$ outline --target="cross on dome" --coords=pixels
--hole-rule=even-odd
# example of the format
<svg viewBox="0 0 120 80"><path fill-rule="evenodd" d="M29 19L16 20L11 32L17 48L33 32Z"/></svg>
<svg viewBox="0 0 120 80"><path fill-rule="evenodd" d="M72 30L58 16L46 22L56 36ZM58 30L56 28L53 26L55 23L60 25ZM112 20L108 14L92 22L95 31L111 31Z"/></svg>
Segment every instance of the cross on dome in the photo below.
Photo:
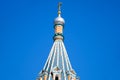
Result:
<svg viewBox="0 0 120 80"><path fill-rule="evenodd" d="M62 4L60 1L58 4L58 16L60 16L61 12L61 8Z"/></svg>

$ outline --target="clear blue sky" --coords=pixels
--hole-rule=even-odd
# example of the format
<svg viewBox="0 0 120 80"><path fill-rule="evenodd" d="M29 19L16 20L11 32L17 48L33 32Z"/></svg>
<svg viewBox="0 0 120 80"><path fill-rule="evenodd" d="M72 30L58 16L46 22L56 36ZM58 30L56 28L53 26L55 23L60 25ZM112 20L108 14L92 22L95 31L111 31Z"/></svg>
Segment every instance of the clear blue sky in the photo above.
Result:
<svg viewBox="0 0 120 80"><path fill-rule="evenodd" d="M61 0L62 4L63 2L62 9L62 15L64 18L66 22L64 30L64 34L65 38L64 42L67 49L70 60L73 67L82 80L120 80L120 1L118 0ZM0 3L0 80L35 80L39 72L43 67L48 56L50 50L52 46L53 42L52 38L54 34L53 23L54 18L57 17L57 5L59 1L60 0L1 0Z"/></svg>

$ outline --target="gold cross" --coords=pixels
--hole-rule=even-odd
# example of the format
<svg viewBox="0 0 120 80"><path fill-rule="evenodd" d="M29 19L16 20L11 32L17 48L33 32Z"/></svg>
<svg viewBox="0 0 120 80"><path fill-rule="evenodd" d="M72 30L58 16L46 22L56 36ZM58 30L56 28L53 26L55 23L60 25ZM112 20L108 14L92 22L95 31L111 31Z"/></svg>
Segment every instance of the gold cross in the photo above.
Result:
<svg viewBox="0 0 120 80"><path fill-rule="evenodd" d="M58 11L62 10L61 9L61 7L62 3L60 1L58 4Z"/></svg>

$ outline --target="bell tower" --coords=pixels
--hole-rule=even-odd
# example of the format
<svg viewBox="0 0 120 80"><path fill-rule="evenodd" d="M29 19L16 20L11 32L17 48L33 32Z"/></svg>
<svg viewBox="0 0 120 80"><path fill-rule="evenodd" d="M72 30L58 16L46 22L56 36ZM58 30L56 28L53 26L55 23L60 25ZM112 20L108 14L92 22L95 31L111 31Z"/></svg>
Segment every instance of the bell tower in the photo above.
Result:
<svg viewBox="0 0 120 80"><path fill-rule="evenodd" d="M63 36L63 32L65 21L61 16L61 3L58 3L58 15L56 19L55 17L54 24L54 29L55 33L53 38L54 40L54 42L48 57L45 64L43 68L40 72L37 78L37 80L79 80L79 79L76 74L76 73L72 67L72 66L69 59L65 46L63 42L64 37Z"/></svg>

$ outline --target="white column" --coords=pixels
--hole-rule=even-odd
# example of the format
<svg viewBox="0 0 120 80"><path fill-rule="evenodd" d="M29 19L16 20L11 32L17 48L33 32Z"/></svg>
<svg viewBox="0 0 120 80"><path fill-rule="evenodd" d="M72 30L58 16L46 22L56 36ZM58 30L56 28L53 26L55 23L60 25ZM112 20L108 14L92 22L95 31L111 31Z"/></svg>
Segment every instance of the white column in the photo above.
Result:
<svg viewBox="0 0 120 80"><path fill-rule="evenodd" d="M59 53L60 55L59 50L59 44L60 42L58 40L57 51L57 66L59 66Z"/></svg>
<svg viewBox="0 0 120 80"><path fill-rule="evenodd" d="M51 62L51 67L48 68L50 68L50 72L51 74L51 70L52 70L55 57L56 53L56 48L58 44L57 40L56 42L55 48L55 52L53 52L54 56L53 54L52 64ZM50 80L51 75L50 74L48 80Z"/></svg>
<svg viewBox="0 0 120 80"><path fill-rule="evenodd" d="M66 74L65 70L64 65L63 53L62 46L63 48L62 44L62 40L60 43L60 54L62 58L62 62L63 72L65 80L66 80Z"/></svg>
<svg viewBox="0 0 120 80"><path fill-rule="evenodd" d="M57 43L55 42L54 41L55 46L54 44L53 49L51 52L50 58L48 62L48 65L46 70L48 71L50 64L51 58L52 60L52 55L54 55L54 52L56 48L55 47Z"/></svg>
<svg viewBox="0 0 120 80"><path fill-rule="evenodd" d="M66 57L70 67L70 70L72 70L72 68L68 55L64 45L62 41L62 45L65 52Z"/></svg>

